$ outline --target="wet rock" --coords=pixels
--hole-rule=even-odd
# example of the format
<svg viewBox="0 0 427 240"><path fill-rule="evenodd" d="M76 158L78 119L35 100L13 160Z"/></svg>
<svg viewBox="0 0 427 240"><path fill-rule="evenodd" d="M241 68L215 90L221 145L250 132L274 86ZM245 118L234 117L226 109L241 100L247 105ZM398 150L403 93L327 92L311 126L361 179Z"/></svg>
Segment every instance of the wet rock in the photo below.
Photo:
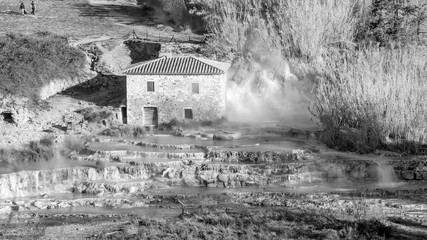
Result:
<svg viewBox="0 0 427 240"><path fill-rule="evenodd" d="M427 172L421 172L417 171L416 173L415 171L415 179L418 180L427 180Z"/></svg>
<svg viewBox="0 0 427 240"><path fill-rule="evenodd" d="M402 171L402 178L405 180L413 180L415 179L415 175L414 171Z"/></svg>
<svg viewBox="0 0 427 240"><path fill-rule="evenodd" d="M12 203L12 204L20 206L23 206L25 203L26 202L22 200L18 201L13 200Z"/></svg>
<svg viewBox="0 0 427 240"><path fill-rule="evenodd" d="M224 174L219 174L217 177L217 179L218 181L223 183L227 185L228 185L229 179L228 175Z"/></svg>
<svg viewBox="0 0 427 240"><path fill-rule="evenodd" d="M199 185L198 181L194 180L196 179L186 178L188 179L183 179L183 184L188 187L199 187Z"/></svg>
<svg viewBox="0 0 427 240"><path fill-rule="evenodd" d="M215 181L216 183L216 178L212 178L200 177L200 179L204 186L205 185L207 187L212 186L210 187L215 186L216 186Z"/></svg>
<svg viewBox="0 0 427 240"><path fill-rule="evenodd" d="M67 208L71 207L71 204L68 202L61 202L58 204L58 208Z"/></svg>
<svg viewBox="0 0 427 240"><path fill-rule="evenodd" d="M23 210L20 206L16 205L13 205L12 207L11 205L12 211L20 211L21 210L22 211Z"/></svg>
<svg viewBox="0 0 427 240"><path fill-rule="evenodd" d="M39 201L37 201L32 204L39 209L46 209L48 208L48 204L45 202Z"/></svg>

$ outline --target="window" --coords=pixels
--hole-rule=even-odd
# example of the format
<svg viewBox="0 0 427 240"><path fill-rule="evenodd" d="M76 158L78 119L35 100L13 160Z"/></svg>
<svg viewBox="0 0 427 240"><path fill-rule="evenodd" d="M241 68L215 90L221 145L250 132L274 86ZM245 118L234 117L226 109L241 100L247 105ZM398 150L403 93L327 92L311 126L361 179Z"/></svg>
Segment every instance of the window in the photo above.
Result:
<svg viewBox="0 0 427 240"><path fill-rule="evenodd" d="M147 92L154 92L155 90L154 82L152 81L147 81Z"/></svg>
<svg viewBox="0 0 427 240"><path fill-rule="evenodd" d="M184 109L184 115L185 119L193 119L193 114L192 109Z"/></svg>
<svg viewBox="0 0 427 240"><path fill-rule="evenodd" d="M199 83L192 83L192 93L195 94L199 94Z"/></svg>

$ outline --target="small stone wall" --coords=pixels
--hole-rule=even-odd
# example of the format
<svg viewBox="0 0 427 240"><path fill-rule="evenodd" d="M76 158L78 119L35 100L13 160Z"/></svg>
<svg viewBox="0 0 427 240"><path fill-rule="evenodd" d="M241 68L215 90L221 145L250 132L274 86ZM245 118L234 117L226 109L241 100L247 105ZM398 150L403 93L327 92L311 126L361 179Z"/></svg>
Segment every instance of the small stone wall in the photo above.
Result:
<svg viewBox="0 0 427 240"><path fill-rule="evenodd" d="M181 121L185 121L184 116L184 108L192 108L194 121L210 121L219 119L225 115L226 106L225 97L226 78L225 75L202 75L198 76L192 75L129 75L127 78L127 101L128 123L134 125L140 125L144 124L143 115L143 107L156 107L158 112L158 124L167 123L174 119ZM147 92L147 81L153 81L155 86L155 92ZM199 83L199 94L192 94L192 83Z"/></svg>

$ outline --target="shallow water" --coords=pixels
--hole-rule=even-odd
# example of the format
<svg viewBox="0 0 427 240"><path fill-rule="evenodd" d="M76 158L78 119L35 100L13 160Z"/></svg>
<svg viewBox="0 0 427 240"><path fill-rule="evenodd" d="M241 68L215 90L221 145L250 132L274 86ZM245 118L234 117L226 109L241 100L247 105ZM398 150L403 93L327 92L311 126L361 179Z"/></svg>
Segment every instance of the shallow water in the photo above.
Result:
<svg viewBox="0 0 427 240"><path fill-rule="evenodd" d="M41 214L47 214L51 215L56 214L79 214L102 215L115 214L119 215L124 214L129 214L147 217L163 217L178 216L182 211L177 204L177 208L144 207L132 208L119 208L115 209L103 207L77 207L63 208L59 208L44 210L39 210L23 211L14 214L26 214L30 213Z"/></svg>
<svg viewBox="0 0 427 240"><path fill-rule="evenodd" d="M188 153L199 152L203 152L202 150L196 149L161 149L145 147L130 144L113 142L109 142L107 143L91 143L89 144L89 148L93 150L104 151L128 151L147 152L151 152L170 153Z"/></svg>

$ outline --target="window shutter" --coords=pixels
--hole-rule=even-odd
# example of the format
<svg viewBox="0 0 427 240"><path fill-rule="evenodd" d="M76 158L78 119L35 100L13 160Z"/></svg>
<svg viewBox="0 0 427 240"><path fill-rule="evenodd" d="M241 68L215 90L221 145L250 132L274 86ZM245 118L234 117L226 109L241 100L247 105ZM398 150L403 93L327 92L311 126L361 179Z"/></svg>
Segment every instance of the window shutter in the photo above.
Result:
<svg viewBox="0 0 427 240"><path fill-rule="evenodd" d="M193 114L192 109L184 109L185 120L186 119L193 119Z"/></svg>
<svg viewBox="0 0 427 240"><path fill-rule="evenodd" d="M197 94L199 94L199 83L192 83L192 93Z"/></svg>
<svg viewBox="0 0 427 240"><path fill-rule="evenodd" d="M150 81L148 81L147 84L147 92L154 92L155 90L154 82Z"/></svg>

